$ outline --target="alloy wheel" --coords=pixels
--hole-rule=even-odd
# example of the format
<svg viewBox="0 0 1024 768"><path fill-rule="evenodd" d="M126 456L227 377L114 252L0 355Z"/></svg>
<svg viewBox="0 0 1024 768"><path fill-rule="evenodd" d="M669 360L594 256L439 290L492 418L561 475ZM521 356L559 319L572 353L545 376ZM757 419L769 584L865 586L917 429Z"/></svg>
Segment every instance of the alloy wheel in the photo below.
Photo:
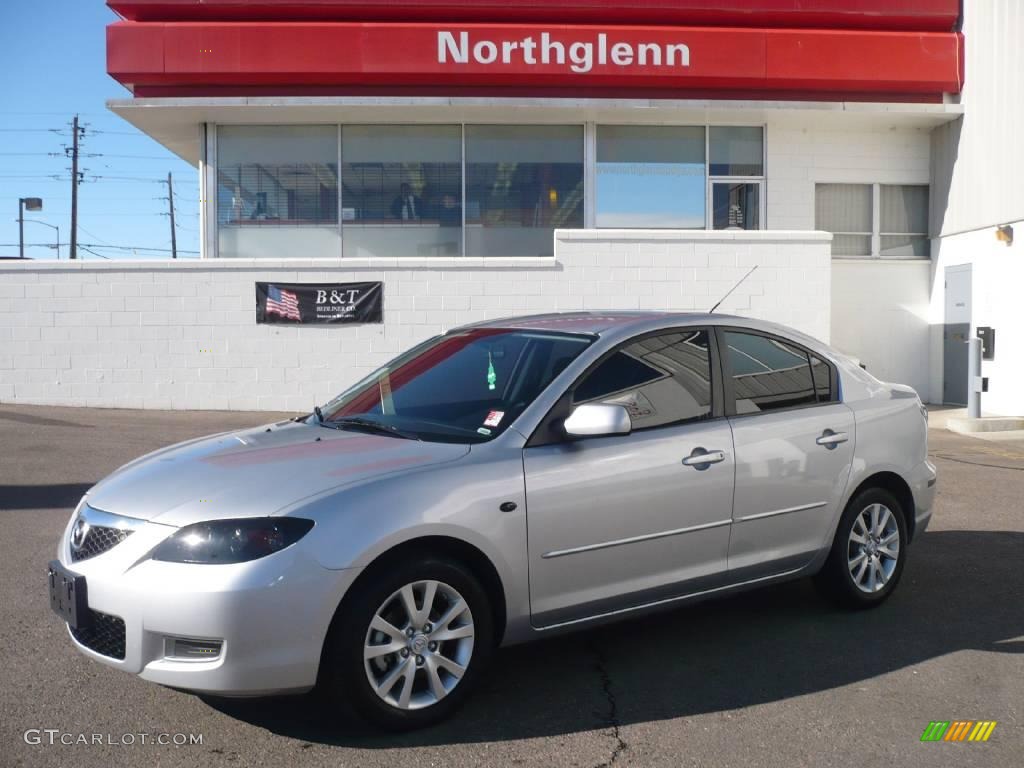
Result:
<svg viewBox="0 0 1024 768"><path fill-rule="evenodd" d="M422 580L407 584L387 598L373 616L364 641L364 666L370 686L383 701L401 710L424 709L444 699L461 682L472 657L475 633L472 613L467 602L456 589L440 581Z"/></svg>
<svg viewBox="0 0 1024 768"><path fill-rule="evenodd" d="M871 594L882 590L890 580L899 561L901 544L899 528L895 516L887 506L874 502L860 512L854 520L848 539L848 568L854 584L860 591Z"/></svg>

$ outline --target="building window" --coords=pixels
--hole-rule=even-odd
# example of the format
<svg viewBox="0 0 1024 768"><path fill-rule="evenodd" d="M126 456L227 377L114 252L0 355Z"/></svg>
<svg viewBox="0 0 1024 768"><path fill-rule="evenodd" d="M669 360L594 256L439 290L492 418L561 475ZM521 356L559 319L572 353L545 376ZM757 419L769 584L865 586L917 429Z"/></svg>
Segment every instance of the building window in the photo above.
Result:
<svg viewBox="0 0 1024 768"><path fill-rule="evenodd" d="M832 257L928 258L930 254L930 242L927 229L929 198L929 188L925 185L826 184L815 186L815 228L833 233Z"/></svg>
<svg viewBox="0 0 1024 768"><path fill-rule="evenodd" d="M763 228L764 143L762 127L714 126L708 128L709 182L709 205L708 228L716 230L751 230Z"/></svg>
<svg viewBox="0 0 1024 768"><path fill-rule="evenodd" d="M930 242L928 235L929 187L917 185L881 185L879 234L880 238L880 255L884 257L907 258L930 256Z"/></svg>
<svg viewBox="0 0 1024 768"><path fill-rule="evenodd" d="M221 126L218 130L217 216L218 228L218 250L221 257L309 257L332 256L338 254L338 133L336 125L326 126Z"/></svg>
<svg viewBox="0 0 1024 768"><path fill-rule="evenodd" d="M734 182L712 181L711 186L711 200L712 230L751 230L760 229L761 182Z"/></svg>
<svg viewBox="0 0 1024 768"><path fill-rule="evenodd" d="M597 126L596 226L612 228L658 228L703 229L705 225L705 136L703 127L623 126Z"/></svg>
<svg viewBox="0 0 1024 768"><path fill-rule="evenodd" d="M342 229L345 258L459 256L462 252L462 193L461 126L455 125L385 126L381 125L345 125L342 129Z"/></svg>
<svg viewBox="0 0 1024 768"><path fill-rule="evenodd" d="M409 125L217 125L215 200L218 256L257 258L553 256L555 229L582 228L587 210L599 228L760 229L764 226L764 136L762 127L702 126L598 126L587 132L583 125ZM887 188L882 231L875 227L875 238L888 256L927 249L927 235L917 229L928 202L904 188ZM594 191L585 190L585 164L596 180Z"/></svg>
<svg viewBox="0 0 1024 768"><path fill-rule="evenodd" d="M710 164L709 171L711 176L730 176L762 177L764 173L763 129L759 127L736 127L714 126L709 128L709 146Z"/></svg>
<svg viewBox="0 0 1024 768"><path fill-rule="evenodd" d="M583 126L507 126L465 126L466 253L473 256L553 256L555 228L582 228L584 207Z"/></svg>
<svg viewBox="0 0 1024 768"><path fill-rule="evenodd" d="M712 229L761 229L764 225L764 133L762 127L718 126L708 127L624 126L598 126L596 145L597 174L596 223L597 227Z"/></svg>
<svg viewBox="0 0 1024 768"><path fill-rule="evenodd" d="M870 256L872 251L872 186L867 184L817 184L815 192L815 229L833 233L832 256Z"/></svg>

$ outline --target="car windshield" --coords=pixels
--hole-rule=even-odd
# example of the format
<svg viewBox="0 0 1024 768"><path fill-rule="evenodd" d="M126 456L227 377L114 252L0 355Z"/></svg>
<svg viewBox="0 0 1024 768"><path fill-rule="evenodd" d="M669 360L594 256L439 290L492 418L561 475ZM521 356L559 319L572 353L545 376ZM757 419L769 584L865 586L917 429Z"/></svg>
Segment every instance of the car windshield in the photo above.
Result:
<svg viewBox="0 0 1024 768"><path fill-rule="evenodd" d="M429 441L469 443L485 442L501 434L526 408L594 339L585 335L499 328L475 328L434 337L390 362L325 405L321 411L323 426L366 430Z"/></svg>

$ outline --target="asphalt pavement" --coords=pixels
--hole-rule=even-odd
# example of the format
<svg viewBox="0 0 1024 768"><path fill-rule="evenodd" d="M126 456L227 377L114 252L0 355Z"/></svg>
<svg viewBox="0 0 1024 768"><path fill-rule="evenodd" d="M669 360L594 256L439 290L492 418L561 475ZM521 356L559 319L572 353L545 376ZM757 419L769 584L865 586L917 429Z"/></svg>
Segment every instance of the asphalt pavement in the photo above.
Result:
<svg viewBox="0 0 1024 768"><path fill-rule="evenodd" d="M157 447L207 433L270 422L277 414L127 411L0 406L0 766L307 766L722 766L1020 766L1024 753L1024 442L985 442L934 429L930 450L940 471L934 523L912 546L901 586L885 606L869 612L847 613L832 608L806 580L499 652L488 678L462 713L436 728L399 736L375 734L326 710L312 697L218 701L155 686L88 660L76 652L48 604L44 572L75 503L92 484L123 463ZM993 720L998 723L987 743L921 743L921 733L932 720ZM201 744L153 744L159 734L201 736Z"/></svg>

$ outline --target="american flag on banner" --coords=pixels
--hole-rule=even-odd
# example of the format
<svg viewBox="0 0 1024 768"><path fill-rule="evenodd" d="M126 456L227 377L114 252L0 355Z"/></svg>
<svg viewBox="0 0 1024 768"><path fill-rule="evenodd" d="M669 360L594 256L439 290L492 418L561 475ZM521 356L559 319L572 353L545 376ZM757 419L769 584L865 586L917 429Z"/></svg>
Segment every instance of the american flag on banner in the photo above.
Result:
<svg viewBox="0 0 1024 768"><path fill-rule="evenodd" d="M269 314L276 314L287 319L292 319L297 321L301 321L301 316L299 312L299 308L298 299L295 293L281 289L273 285L269 285L266 303L266 312Z"/></svg>

